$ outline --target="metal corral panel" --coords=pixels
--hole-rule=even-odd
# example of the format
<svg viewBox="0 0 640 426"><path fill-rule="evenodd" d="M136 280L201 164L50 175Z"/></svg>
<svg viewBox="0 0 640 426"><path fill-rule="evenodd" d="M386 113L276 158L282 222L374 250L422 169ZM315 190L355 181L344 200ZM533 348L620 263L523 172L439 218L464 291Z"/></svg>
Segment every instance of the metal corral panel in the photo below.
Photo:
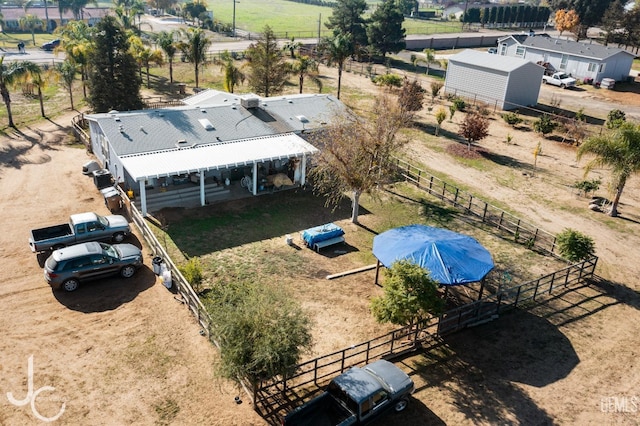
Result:
<svg viewBox="0 0 640 426"><path fill-rule="evenodd" d="M466 50L449 58L445 87L445 93L455 94L462 97L476 101L481 101L501 109L514 109L521 105L536 105L542 79L543 67L522 59L508 57L471 50Z"/></svg>

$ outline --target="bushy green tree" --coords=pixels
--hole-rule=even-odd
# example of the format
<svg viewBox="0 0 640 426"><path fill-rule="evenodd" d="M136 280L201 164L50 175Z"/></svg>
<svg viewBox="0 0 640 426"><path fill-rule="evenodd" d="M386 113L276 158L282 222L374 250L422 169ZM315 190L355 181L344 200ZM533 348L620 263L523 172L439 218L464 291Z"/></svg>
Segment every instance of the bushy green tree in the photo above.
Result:
<svg viewBox="0 0 640 426"><path fill-rule="evenodd" d="M438 291L438 283L429 277L429 271L407 260L402 260L393 263L387 272L383 285L384 295L372 298L371 310L376 320L381 323L390 323L402 326L415 324L434 315L439 315L443 310L446 303Z"/></svg>
<svg viewBox="0 0 640 426"><path fill-rule="evenodd" d="M256 43L251 44L247 50L248 64L249 69L248 78L248 82L251 88L259 94L263 96L268 97L281 92L291 70L285 62L282 50L279 46L275 35L271 27L267 25L264 28L260 38Z"/></svg>
<svg viewBox="0 0 640 426"><path fill-rule="evenodd" d="M279 375L283 376L292 372L312 343L311 322L307 314L295 303L293 298L278 288L277 289L261 283L233 282L213 287L205 301L209 313L212 319L211 335L220 345L220 361L217 370L220 375L234 381L246 378L253 382Z"/></svg>
<svg viewBox="0 0 640 426"><path fill-rule="evenodd" d="M328 18L328 22L325 24L327 28L333 31L333 36L337 36L340 34L348 34L351 40L349 56L361 48L367 45L366 21L363 15L367 9L367 4L366 0L338 0L333 8L332 15Z"/></svg>
<svg viewBox="0 0 640 426"><path fill-rule="evenodd" d="M143 105L140 95L141 80L138 75L136 61L129 51L129 46L127 34L112 16L107 16L97 23L94 39L95 49L91 50L88 63L92 64L89 74L89 81L90 91L89 102L93 110L98 113L113 110L124 111L141 109Z"/></svg>
<svg viewBox="0 0 640 426"><path fill-rule="evenodd" d="M595 244L592 238L585 235L578 231L568 228L557 235L556 241L557 241L559 252L564 258L571 262L578 262L589 258L595 254Z"/></svg>
<svg viewBox="0 0 640 426"><path fill-rule="evenodd" d="M387 53L397 53L406 48L405 37L405 30L402 26L404 17L395 0L384 0L377 7L370 18L366 29L369 45L373 46L385 58Z"/></svg>

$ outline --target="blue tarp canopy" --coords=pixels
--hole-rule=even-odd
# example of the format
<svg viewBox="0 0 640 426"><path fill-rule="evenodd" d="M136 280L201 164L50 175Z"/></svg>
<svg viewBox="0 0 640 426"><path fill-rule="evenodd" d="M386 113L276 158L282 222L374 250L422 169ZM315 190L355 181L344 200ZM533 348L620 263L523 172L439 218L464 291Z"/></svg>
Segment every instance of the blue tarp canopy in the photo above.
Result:
<svg viewBox="0 0 640 426"><path fill-rule="evenodd" d="M443 285L457 285L481 281L493 268L494 264L490 253L474 238L448 230L421 225L411 225L389 230L374 237L373 244L373 255L386 267L390 267L396 260L407 260L429 270L431 278Z"/></svg>

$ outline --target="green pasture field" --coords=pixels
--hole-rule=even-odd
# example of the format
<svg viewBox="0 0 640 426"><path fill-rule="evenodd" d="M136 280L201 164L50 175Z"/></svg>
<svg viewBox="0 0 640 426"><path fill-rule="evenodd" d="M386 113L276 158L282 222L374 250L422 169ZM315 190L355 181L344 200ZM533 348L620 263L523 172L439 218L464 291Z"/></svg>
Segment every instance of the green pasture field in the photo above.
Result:
<svg viewBox="0 0 640 426"><path fill-rule="evenodd" d="M330 34L325 25L332 13L332 8L312 5L284 0L274 0L267 2L263 0L236 0L236 28L255 33L261 32L267 23L276 34L286 33L298 37L316 37L318 33L318 20L323 21L320 30L322 36ZM431 20L421 20L405 18L404 27L408 34L427 34L460 32L462 23ZM213 11L214 18L224 23L232 23L234 0L208 0L208 9ZM370 6L379 2L369 1Z"/></svg>

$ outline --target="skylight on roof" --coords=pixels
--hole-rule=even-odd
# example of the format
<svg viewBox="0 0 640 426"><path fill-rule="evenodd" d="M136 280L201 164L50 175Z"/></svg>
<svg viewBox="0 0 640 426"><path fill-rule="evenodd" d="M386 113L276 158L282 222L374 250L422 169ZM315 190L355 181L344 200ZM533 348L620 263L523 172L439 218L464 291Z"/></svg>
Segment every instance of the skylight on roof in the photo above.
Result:
<svg viewBox="0 0 640 426"><path fill-rule="evenodd" d="M300 122L304 123L308 123L309 121L307 117L303 115L297 115L296 117Z"/></svg>
<svg viewBox="0 0 640 426"><path fill-rule="evenodd" d="M197 120L199 121L199 122L205 130L209 131L210 130L215 130L215 129L211 122L206 118L202 119Z"/></svg>

